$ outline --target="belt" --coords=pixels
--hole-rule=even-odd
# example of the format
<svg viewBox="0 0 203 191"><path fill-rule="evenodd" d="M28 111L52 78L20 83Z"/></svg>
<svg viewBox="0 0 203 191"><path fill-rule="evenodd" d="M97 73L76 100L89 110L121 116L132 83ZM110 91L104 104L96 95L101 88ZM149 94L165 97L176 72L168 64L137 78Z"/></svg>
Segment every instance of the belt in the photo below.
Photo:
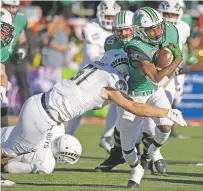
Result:
<svg viewBox="0 0 203 191"><path fill-rule="evenodd" d="M48 109L45 101L45 93L43 93L41 99L41 103L43 108L47 114L51 119L57 123L57 125L58 125L62 124L54 118L51 114L49 110L49 107Z"/></svg>
<svg viewBox="0 0 203 191"><path fill-rule="evenodd" d="M133 91L129 91L128 93L129 95L138 96L147 96L152 94L157 91L155 90L148 90L144 91L137 92Z"/></svg>

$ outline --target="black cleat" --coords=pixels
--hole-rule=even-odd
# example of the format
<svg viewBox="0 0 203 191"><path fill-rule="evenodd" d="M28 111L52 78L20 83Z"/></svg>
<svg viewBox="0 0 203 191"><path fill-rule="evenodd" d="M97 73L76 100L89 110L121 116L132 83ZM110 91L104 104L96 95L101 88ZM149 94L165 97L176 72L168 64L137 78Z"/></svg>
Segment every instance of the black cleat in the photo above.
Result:
<svg viewBox="0 0 203 191"><path fill-rule="evenodd" d="M142 166L144 170L144 174L146 175L150 175L154 173L153 168L153 163L148 154L145 154L141 155L141 166Z"/></svg>
<svg viewBox="0 0 203 191"><path fill-rule="evenodd" d="M139 188L139 184L132 180L129 180L127 186L129 188Z"/></svg>
<svg viewBox="0 0 203 191"><path fill-rule="evenodd" d="M156 168L159 173L165 174L167 171L166 163L164 159L160 159L156 161L155 160L154 164Z"/></svg>
<svg viewBox="0 0 203 191"><path fill-rule="evenodd" d="M123 157L121 148L117 147L115 147L111 149L111 152L109 157L102 163L95 168L96 171L99 172L107 172L111 171L114 167L120 164L121 164L125 163L125 159Z"/></svg>

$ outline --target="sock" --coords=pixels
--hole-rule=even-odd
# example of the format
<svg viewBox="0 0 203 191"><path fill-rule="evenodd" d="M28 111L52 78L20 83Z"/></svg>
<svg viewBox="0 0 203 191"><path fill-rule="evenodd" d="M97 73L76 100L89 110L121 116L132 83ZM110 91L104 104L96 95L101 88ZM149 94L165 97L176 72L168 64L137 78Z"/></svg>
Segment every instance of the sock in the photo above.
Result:
<svg viewBox="0 0 203 191"><path fill-rule="evenodd" d="M121 148L121 142L120 137L120 133L116 128L115 126L114 131L114 135L113 133L114 137L114 147L118 147Z"/></svg>

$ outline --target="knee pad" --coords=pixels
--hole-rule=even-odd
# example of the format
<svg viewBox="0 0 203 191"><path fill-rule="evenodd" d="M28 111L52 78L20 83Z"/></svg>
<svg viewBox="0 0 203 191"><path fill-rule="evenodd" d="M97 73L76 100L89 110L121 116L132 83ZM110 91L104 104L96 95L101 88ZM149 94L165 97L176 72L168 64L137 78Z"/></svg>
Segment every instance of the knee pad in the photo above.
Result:
<svg viewBox="0 0 203 191"><path fill-rule="evenodd" d="M134 148L132 149L127 151L123 150L123 156L125 160L129 165L132 169L133 168L137 166L139 162L137 155L137 151L136 148Z"/></svg>

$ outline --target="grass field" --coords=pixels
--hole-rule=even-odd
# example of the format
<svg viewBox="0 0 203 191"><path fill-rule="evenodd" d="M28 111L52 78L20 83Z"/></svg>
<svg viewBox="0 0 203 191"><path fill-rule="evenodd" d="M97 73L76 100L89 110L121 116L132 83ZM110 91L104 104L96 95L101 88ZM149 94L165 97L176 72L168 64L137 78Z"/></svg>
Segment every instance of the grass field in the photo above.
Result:
<svg viewBox="0 0 203 191"><path fill-rule="evenodd" d="M103 125L82 125L75 136L81 141L83 148L83 153L81 158L77 164L73 165L57 165L53 174L49 175L40 175L24 174L20 175L16 174L14 175L4 174L4 177L8 178L17 182L17 186L13 188L2 188L2 190L29 191L61 191L65 190L70 191L88 191L92 190L103 191L125 190L129 175L129 168L127 164L120 165L110 173L102 173L94 172L94 168L106 158L107 154L97 145L100 137L100 133L103 129ZM138 190L149 191L203 191L203 166L197 166L196 163L203 162L203 126L197 127L178 128L178 132L184 135L190 135L191 139L182 139L170 138L161 150L167 162L168 168L168 173L165 175L161 175L157 173L150 175L144 177Z"/></svg>

